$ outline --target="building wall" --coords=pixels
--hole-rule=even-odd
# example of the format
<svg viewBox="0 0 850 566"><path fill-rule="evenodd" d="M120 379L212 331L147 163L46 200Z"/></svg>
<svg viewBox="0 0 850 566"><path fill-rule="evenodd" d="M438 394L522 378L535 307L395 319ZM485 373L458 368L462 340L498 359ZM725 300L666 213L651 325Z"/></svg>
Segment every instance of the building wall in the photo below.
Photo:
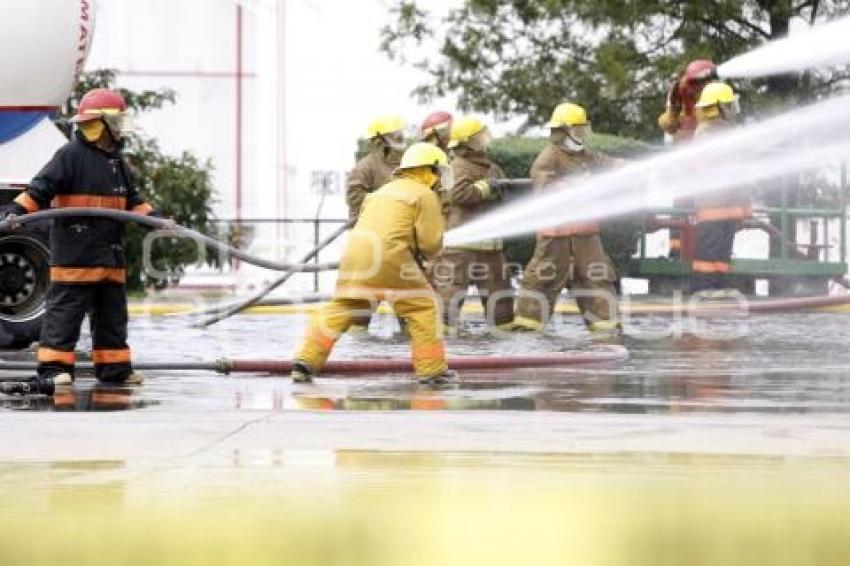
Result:
<svg viewBox="0 0 850 566"><path fill-rule="evenodd" d="M236 14L240 5L243 15L242 218L314 217L320 199L315 180L328 175L333 190L322 206L322 217L345 217L344 174L353 166L356 141L372 116L390 112L402 113L415 125L429 111L412 100L409 93L424 78L418 71L402 68L378 52L379 29L391 19L385 0L342 2L335 0L167 0L128 2L122 0L98 0L96 29L87 69L114 68L120 72L119 84L134 89L173 88L178 94L177 105L136 118L137 126L159 139L164 149L172 154L188 149L203 158L211 158L215 166L214 182L218 192L217 213L222 218L235 218L237 185ZM252 251L270 257L299 256L311 247L313 232L265 225L256 230Z"/></svg>

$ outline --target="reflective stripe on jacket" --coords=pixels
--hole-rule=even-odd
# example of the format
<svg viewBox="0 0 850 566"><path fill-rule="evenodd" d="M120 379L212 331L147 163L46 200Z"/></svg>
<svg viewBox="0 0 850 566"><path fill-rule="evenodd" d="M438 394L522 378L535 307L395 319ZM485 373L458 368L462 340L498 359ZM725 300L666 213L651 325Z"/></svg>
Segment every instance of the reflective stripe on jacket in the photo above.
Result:
<svg viewBox="0 0 850 566"><path fill-rule="evenodd" d="M15 199L26 213L48 208L87 207L132 211L148 215L154 211L139 195L120 150L106 152L75 134L72 140L58 150L54 156L33 179L26 190ZM57 218L51 227L50 236L52 274L63 280L78 282L117 281L124 279L125 262L122 238L122 223L108 218L82 217Z"/></svg>

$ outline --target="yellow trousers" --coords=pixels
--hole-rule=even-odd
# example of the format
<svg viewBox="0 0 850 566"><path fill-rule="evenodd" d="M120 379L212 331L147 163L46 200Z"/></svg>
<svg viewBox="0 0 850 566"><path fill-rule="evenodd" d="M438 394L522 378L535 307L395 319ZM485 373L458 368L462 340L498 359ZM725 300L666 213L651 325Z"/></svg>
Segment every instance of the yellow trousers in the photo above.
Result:
<svg viewBox="0 0 850 566"><path fill-rule="evenodd" d="M314 315L302 344L295 355L295 359L306 364L316 373L320 372L339 337L365 315L370 315L381 300L386 300L392 307L397 317L405 323L411 340L411 353L416 376L431 376L439 374L447 369L443 340L438 334L441 328L437 310L436 297L430 289L410 292L399 291L366 297L336 296Z"/></svg>

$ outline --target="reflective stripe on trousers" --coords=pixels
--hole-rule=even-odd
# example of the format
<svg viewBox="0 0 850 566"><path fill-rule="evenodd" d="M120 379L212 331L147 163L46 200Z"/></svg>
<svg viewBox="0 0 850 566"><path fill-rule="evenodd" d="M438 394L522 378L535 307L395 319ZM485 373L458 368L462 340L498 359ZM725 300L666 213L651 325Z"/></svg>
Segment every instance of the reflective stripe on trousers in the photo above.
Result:
<svg viewBox="0 0 850 566"><path fill-rule="evenodd" d="M310 326L301 345L294 356L295 360L305 363L316 373L320 372L327 360L338 337L347 331L349 327L365 314L371 314L374 305L382 298L388 301L398 317L404 321L411 340L411 352L415 373L419 376L430 376L440 374L447 368L442 340L438 333L441 326L438 316L436 298L431 289L424 289L415 294L408 292L401 293L397 296L386 296L382 293L373 299L336 296L316 313L311 321Z"/></svg>
<svg viewBox="0 0 850 566"><path fill-rule="evenodd" d="M730 269L730 265L729 262L719 261L712 261L694 260L692 263L692 270L697 273L729 273Z"/></svg>
<svg viewBox="0 0 850 566"><path fill-rule="evenodd" d="M90 267L68 267L56 266L50 268L50 277L51 281L59 283L96 283L105 281L122 284L126 282L126 268Z"/></svg>

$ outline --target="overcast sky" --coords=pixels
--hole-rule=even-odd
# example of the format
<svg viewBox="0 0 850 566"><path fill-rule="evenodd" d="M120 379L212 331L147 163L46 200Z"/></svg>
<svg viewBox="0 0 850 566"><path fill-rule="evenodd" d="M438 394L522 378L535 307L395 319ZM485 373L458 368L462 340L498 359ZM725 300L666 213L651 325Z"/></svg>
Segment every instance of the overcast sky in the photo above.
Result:
<svg viewBox="0 0 850 566"><path fill-rule="evenodd" d="M275 0L244 2L244 68L249 75L244 82L244 183L248 215L303 214L315 210L316 198L309 186L312 170L348 170L353 164L354 145L372 117L389 112L401 113L416 125L431 108L421 107L409 94L424 79L422 72L396 64L378 52L380 28L391 20L385 0L286 0L284 8L283 63L284 97L275 96L276 49ZM236 3L232 0L148 0L141 2L98 0L96 30L87 68L115 68L122 72L121 84L133 88L173 87L178 93L178 104L169 109L138 118L138 125L157 138L170 153L190 149L202 157L211 157L217 167L216 180L221 196L220 214L231 215L235 180L235 80L229 75L235 71ZM269 182L275 148L273 123L283 118L288 201L284 211L270 207ZM343 214L342 196L327 200L325 211L331 215ZM447 9L452 0L429 1L431 9ZM450 110L450 101L435 105ZM286 114L277 116L281 103Z"/></svg>

